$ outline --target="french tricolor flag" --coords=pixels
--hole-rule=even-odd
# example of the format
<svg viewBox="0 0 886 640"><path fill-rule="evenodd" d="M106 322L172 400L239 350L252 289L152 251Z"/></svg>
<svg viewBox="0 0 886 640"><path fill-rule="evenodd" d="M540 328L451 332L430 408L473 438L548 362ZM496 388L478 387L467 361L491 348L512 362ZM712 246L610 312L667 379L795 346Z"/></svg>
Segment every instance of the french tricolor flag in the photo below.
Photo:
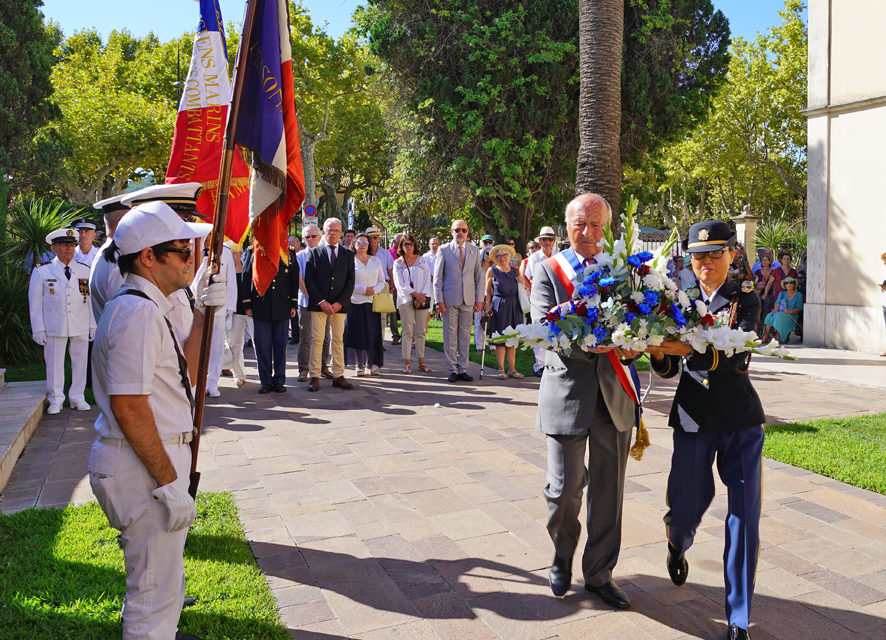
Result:
<svg viewBox="0 0 886 640"><path fill-rule="evenodd" d="M294 96L288 7L286 0L249 0L256 4L251 34L242 36L240 56L246 56L243 90L236 126L235 142L244 150L251 172L249 212L254 238L253 280L258 294L263 294L277 273L280 260L288 261L287 241L289 224L304 200L305 190ZM244 42L249 42L247 50L241 50Z"/></svg>
<svg viewBox="0 0 886 640"><path fill-rule="evenodd" d="M200 182L204 188L197 203L197 211L211 218L215 215L219 171L231 94L224 27L218 0L200 0L200 18L194 42L190 67L180 100L173 141L165 182L170 183ZM249 224L249 170L239 154L235 154L225 228L225 236L239 245L243 241Z"/></svg>

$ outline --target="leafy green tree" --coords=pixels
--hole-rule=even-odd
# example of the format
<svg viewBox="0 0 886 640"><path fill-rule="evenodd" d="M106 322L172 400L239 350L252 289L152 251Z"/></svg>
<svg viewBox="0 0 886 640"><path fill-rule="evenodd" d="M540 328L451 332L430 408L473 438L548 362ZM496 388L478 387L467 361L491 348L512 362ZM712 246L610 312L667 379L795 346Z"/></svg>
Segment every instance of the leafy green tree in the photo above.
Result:
<svg viewBox="0 0 886 640"><path fill-rule="evenodd" d="M561 0L535 0L505 3L488 0L423 1L411 0L372 0L355 16L359 27L369 38L371 50L389 65L421 125L421 137L451 176L468 190L486 232L511 231L522 242L542 223L546 214L558 217L574 190L577 152L579 73L578 48L578 3ZM725 68L728 29L721 13L713 11L710 0L624 0L624 64L621 68L621 123L617 149L607 152L629 160L676 138L702 118L711 95Z"/></svg>
<svg viewBox="0 0 886 640"><path fill-rule="evenodd" d="M70 148L71 153L64 163L64 172L58 179L67 198L77 202L87 202L110 195L123 189L129 178L148 171L154 172L156 182L162 182L169 155L176 113L178 88L170 69L175 49L171 44L162 45L153 34L139 39L124 31L112 31L105 44L96 31L83 31L68 37L57 50L59 60L51 72L55 92L53 98L62 116L52 127Z"/></svg>
<svg viewBox="0 0 886 640"><path fill-rule="evenodd" d="M42 0L0 0L0 240L5 236L7 208L11 186L14 193L21 191L24 186L16 178L15 168L22 165L31 155L33 132L53 115L53 108L48 99L52 91L49 75L53 59L54 31L43 27L43 18L39 10Z"/></svg>

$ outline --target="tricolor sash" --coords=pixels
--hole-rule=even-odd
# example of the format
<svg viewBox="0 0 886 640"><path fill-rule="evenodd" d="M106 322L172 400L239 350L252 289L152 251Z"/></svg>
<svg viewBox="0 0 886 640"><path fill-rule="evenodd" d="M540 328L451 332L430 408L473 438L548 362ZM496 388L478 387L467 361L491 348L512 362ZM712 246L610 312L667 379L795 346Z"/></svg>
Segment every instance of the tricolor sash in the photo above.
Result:
<svg viewBox="0 0 886 640"><path fill-rule="evenodd" d="M624 366L613 350L609 350L606 354L623 388L635 405L635 421L639 426L642 409L640 401L641 396L639 392L640 386L638 376L634 365ZM582 262L572 249L567 249L547 259L548 263L567 293L571 297L575 288L573 279L578 271L583 269Z"/></svg>

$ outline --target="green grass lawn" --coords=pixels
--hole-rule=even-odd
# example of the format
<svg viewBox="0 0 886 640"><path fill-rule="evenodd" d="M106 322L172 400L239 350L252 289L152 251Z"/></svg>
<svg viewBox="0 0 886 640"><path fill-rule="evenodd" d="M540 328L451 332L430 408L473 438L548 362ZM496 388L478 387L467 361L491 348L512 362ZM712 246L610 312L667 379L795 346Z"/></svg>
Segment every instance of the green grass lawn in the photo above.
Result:
<svg viewBox="0 0 886 640"><path fill-rule="evenodd" d="M443 352L442 322L437 320L431 320L426 336L426 345L439 351ZM516 352L517 364L516 369L521 373L527 376L533 376L534 352L530 349L524 350L518 347ZM487 351L484 368L484 375L494 376L498 369L497 361L494 352ZM475 349L472 329L470 340L470 349L469 360L479 364L481 360L481 353ZM636 364L637 371L647 371L649 367L647 359L644 355Z"/></svg>
<svg viewBox="0 0 886 640"><path fill-rule="evenodd" d="M63 509L32 509L0 517L0 636L20 640L41 640L50 639L105 640L121 637L120 611L125 591L123 557L116 540L117 531L111 528L96 502ZM189 535L184 555L188 595L197 597L197 604L183 611L179 629L206 639L269 640L289 638L277 614L276 605L245 538L232 497L229 493L200 493L197 500L197 518Z"/></svg>
<svg viewBox="0 0 886 640"><path fill-rule="evenodd" d="M21 365L11 365L4 367L6 369L5 378L6 382L18 382L46 380L46 369L44 360L40 361ZM65 394L67 395L71 380L71 368L70 359L66 354L65 365ZM85 388L85 399L90 404L95 404L94 395L90 386ZM67 396L64 404L65 408L70 406Z"/></svg>
<svg viewBox="0 0 886 640"><path fill-rule="evenodd" d="M886 494L886 413L848 418L833 418L766 426L766 436L763 453L766 457L797 466L849 484Z"/></svg>

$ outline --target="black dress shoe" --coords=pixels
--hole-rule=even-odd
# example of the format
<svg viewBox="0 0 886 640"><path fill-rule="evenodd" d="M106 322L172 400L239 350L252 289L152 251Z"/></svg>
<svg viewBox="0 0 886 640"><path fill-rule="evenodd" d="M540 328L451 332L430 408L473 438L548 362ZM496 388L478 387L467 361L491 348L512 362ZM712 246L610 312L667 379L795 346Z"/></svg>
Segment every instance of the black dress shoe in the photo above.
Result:
<svg viewBox="0 0 886 640"><path fill-rule="evenodd" d="M727 640L750 640L750 638L748 630L740 628L733 624L730 624L728 631Z"/></svg>
<svg viewBox="0 0 886 640"><path fill-rule="evenodd" d="M679 555L672 546L668 543L667 569L673 583L678 586L683 585L686 581L688 574L688 562L684 555Z"/></svg>
<svg viewBox="0 0 886 640"><path fill-rule="evenodd" d="M463 372L459 373L458 375L458 379L464 381L469 382L473 381L473 377L471 376L467 373L463 371Z"/></svg>
<svg viewBox="0 0 886 640"><path fill-rule="evenodd" d="M286 391L285 385L281 384L276 384L272 387L273 391L278 393L282 393Z"/></svg>
<svg viewBox="0 0 886 640"><path fill-rule="evenodd" d="M269 385L263 385L265 384L261 385L258 391L259 394L266 394L270 392L273 386Z"/></svg>
<svg viewBox="0 0 886 640"><path fill-rule="evenodd" d="M458 374L453 372L449 374L448 379L447 377L448 382L452 383L456 382L459 378Z"/></svg>
<svg viewBox="0 0 886 640"><path fill-rule="evenodd" d="M344 376L340 376L333 379L333 387L344 389L353 389L354 385L347 381Z"/></svg>
<svg viewBox="0 0 886 640"><path fill-rule="evenodd" d="M196 605L196 598L192 596L186 596L183 600L183 608L189 607L194 605L195 603Z"/></svg>
<svg viewBox="0 0 886 640"><path fill-rule="evenodd" d="M564 597L571 585L571 572L572 558L566 559L555 556L549 574L549 580L552 592L555 597L560 598Z"/></svg>
<svg viewBox="0 0 886 640"><path fill-rule="evenodd" d="M585 589L600 596L605 603L617 609L627 609L630 605L630 601L626 593L612 581L598 587L592 586L586 583Z"/></svg>

